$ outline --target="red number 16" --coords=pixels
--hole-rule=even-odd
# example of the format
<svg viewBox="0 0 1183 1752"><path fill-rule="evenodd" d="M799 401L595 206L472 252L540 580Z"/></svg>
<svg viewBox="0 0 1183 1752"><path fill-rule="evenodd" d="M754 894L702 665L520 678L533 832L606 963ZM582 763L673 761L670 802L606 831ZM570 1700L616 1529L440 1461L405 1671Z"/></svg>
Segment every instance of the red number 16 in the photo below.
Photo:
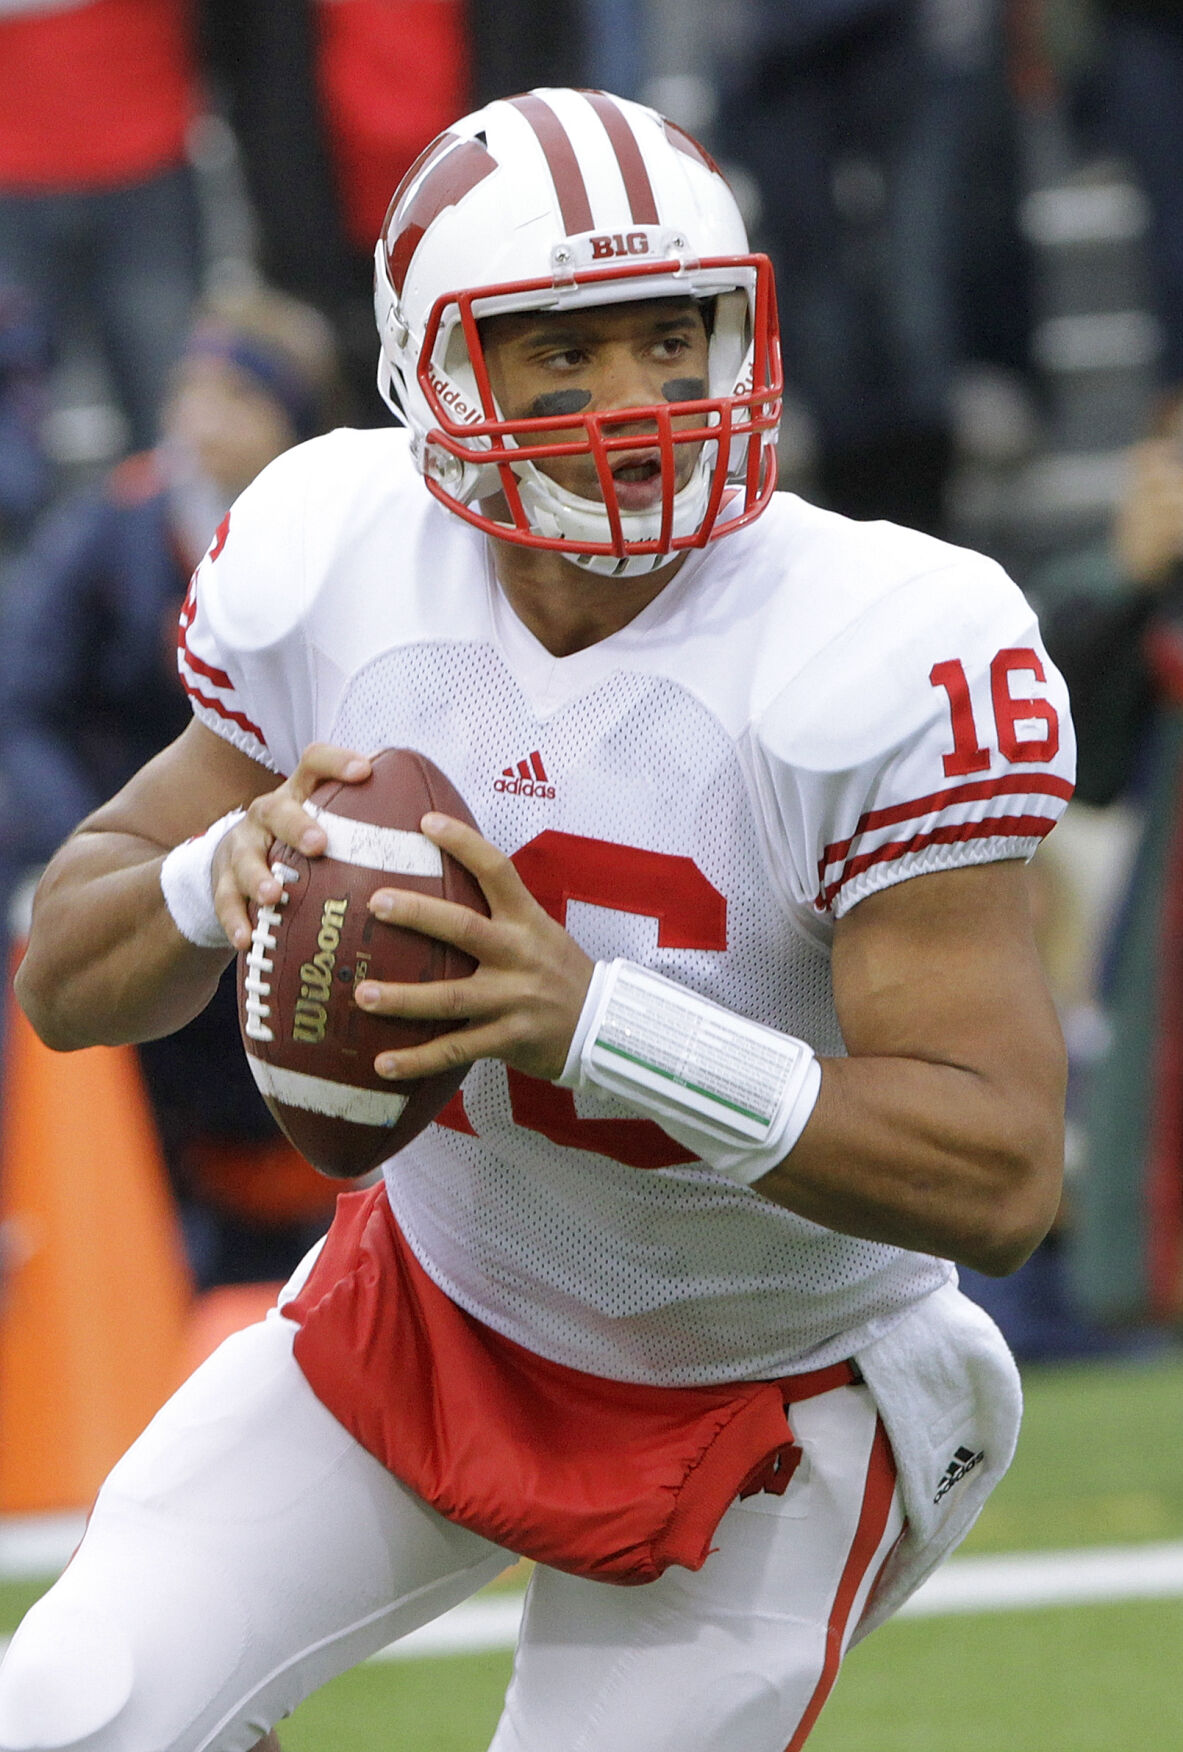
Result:
<svg viewBox="0 0 1183 1752"><path fill-rule="evenodd" d="M1004 758L1015 763L1041 763L1051 760L1059 749L1059 721L1054 706L1046 699L1011 697L1010 676L1016 671L1032 674L1038 683L1044 683L1045 673L1041 659L1032 648L1009 648L998 651L990 666L992 706L999 749ZM989 768L991 752L979 744L969 685L961 660L936 663L930 671L930 684L944 689L948 695L954 743L952 752L942 757L945 777L960 777ZM1046 733L1042 739L1020 739L1017 726L1021 721L1042 723Z"/></svg>

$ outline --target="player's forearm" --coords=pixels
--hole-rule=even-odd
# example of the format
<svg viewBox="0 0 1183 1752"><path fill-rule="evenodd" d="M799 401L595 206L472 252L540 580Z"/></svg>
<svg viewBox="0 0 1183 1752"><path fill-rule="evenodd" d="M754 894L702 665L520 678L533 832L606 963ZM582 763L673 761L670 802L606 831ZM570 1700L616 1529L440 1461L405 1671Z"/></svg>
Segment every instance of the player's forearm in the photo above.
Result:
<svg viewBox="0 0 1183 1752"><path fill-rule="evenodd" d="M15 981L17 997L41 1038L56 1051L150 1039L172 1031L196 1015L211 997L230 952L197 948L182 937L168 914L160 885L160 868L165 849L133 835L83 830L68 840L51 861L36 895L30 944Z"/></svg>
<svg viewBox="0 0 1183 1752"><path fill-rule="evenodd" d="M1025 1088L1002 1087L972 1070L914 1059L867 1057L824 1061L819 1102L789 1157L754 1185L763 1195L816 1222L845 1233L936 1254L994 1275L1016 1270L1046 1232L1058 1207L1063 1155L1063 1069L1055 1055L1051 1055Z"/></svg>

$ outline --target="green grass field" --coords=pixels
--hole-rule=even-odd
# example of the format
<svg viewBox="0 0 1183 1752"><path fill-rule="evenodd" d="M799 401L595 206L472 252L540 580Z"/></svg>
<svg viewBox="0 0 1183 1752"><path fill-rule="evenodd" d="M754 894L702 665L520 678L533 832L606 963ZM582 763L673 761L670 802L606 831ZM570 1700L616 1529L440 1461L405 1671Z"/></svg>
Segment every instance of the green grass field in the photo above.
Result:
<svg viewBox="0 0 1183 1752"><path fill-rule="evenodd" d="M809 1745L815 1752L1178 1752L1183 1743L1183 1603L1181 1599L909 1619L891 1623L855 1650ZM1026 1371L1028 1413L1018 1458L964 1548L982 1554L1183 1539L1183 1356L1137 1365L1083 1365ZM367 1665L335 1682L304 1704L282 1731L286 1752L480 1752L491 1735L510 1668L508 1654ZM32 1584L0 1586L0 1632L9 1631L40 1588Z"/></svg>

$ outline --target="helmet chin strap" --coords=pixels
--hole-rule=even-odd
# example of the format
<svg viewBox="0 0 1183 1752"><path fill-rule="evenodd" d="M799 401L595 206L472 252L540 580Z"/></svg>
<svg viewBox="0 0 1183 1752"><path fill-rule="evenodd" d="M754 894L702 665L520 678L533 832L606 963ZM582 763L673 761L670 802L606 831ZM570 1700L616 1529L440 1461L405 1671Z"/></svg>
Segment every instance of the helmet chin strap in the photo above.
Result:
<svg viewBox="0 0 1183 1752"><path fill-rule="evenodd" d="M625 556L579 554L563 550L562 557L582 571L613 579L626 579L646 575L673 563L679 554L659 553Z"/></svg>
<svg viewBox="0 0 1183 1752"><path fill-rule="evenodd" d="M531 462L517 465L522 504L534 533L578 543L608 543L612 539L610 519L603 503L568 492ZM677 555L669 552L618 555L582 553L563 549L563 557L582 570L610 578L627 578L645 575L670 564ZM705 452L698 457L688 482L674 494L671 535L678 536L692 533L699 528L709 494L709 469ZM621 525L626 541L655 540L660 532L661 514L660 509L642 512L621 510Z"/></svg>

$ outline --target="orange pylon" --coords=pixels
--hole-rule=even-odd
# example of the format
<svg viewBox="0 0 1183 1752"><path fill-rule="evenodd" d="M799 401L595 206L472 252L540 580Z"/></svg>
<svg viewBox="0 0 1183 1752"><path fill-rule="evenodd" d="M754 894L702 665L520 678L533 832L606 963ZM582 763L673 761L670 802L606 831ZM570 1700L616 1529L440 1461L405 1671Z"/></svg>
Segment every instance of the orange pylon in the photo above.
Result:
<svg viewBox="0 0 1183 1752"><path fill-rule="evenodd" d="M133 1048L98 1048L60 1055L44 1047L10 995L4 1045L4 1101L0 1121L0 1514L88 1507L105 1475L182 1378L193 1292L155 1130Z"/></svg>

